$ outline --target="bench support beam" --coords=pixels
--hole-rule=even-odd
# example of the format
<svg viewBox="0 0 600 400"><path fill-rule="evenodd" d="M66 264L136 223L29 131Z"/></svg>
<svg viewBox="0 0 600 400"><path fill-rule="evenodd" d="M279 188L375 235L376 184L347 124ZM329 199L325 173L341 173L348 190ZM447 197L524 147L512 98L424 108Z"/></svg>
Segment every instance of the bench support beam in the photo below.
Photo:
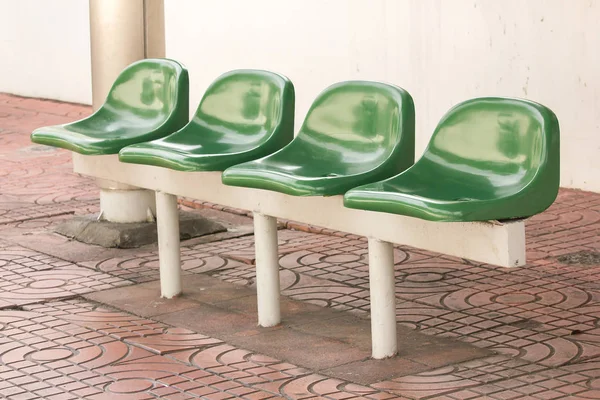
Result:
<svg viewBox="0 0 600 400"><path fill-rule="evenodd" d="M157 224L159 255L160 280L161 286L161 296L168 299L180 294L182 290L180 253L179 218L177 203L177 196L162 192L156 191Z"/></svg>
<svg viewBox="0 0 600 400"><path fill-rule="evenodd" d="M372 357L376 359L381 359L394 356L397 351L397 341L396 308L394 262L393 246L391 243L378 240L370 237L368 241L369 257L369 272L371 324L372 350Z"/></svg>
<svg viewBox="0 0 600 400"><path fill-rule="evenodd" d="M273 217L258 213L254 213L254 220L256 271L257 300L259 325L263 327L271 327L279 324L281 320L279 299L280 295L279 265L278 250L277 225L277 219Z"/></svg>
<svg viewBox="0 0 600 400"><path fill-rule="evenodd" d="M411 246L505 267L525 265L525 235L524 222L520 220L500 223L478 222L433 222L405 216L344 208L342 196L320 197L295 197L276 192L222 185L220 172L182 172L152 166L120 163L117 155L101 156L86 156L73 152L74 171L79 173L97 178L110 179L147 189L162 191L230 207L244 209L271 216L300 222L357 235L376 238L383 241Z"/></svg>

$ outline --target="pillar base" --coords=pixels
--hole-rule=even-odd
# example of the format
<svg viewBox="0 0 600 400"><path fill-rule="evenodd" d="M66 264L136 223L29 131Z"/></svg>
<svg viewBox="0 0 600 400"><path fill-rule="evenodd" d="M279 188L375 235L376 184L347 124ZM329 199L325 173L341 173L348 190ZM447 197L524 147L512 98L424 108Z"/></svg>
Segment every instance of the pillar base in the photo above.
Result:
<svg viewBox="0 0 600 400"><path fill-rule="evenodd" d="M126 189L128 190L102 188L100 194L100 204L101 212L98 219L104 221L122 223L152 222L155 220L156 208L155 195L153 191L141 189Z"/></svg>

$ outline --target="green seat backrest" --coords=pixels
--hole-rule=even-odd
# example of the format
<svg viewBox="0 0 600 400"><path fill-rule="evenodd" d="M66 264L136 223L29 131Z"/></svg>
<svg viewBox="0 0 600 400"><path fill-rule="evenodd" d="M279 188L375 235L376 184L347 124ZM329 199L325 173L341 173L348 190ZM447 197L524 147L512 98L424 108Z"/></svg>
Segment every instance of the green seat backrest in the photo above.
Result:
<svg viewBox="0 0 600 400"><path fill-rule="evenodd" d="M414 163L414 106L411 96L401 88L377 82L349 81L335 84L323 91L313 103L296 138L286 151L286 156L301 160L305 157L328 169L332 174L349 175L364 173L379 167L380 174L387 169L389 176L404 170Z"/></svg>
<svg viewBox="0 0 600 400"><path fill-rule="evenodd" d="M288 143L293 137L294 111L294 87L287 78L271 72L259 70L234 70L220 76L206 91L193 118L184 130L188 133L185 137L192 143L191 135L201 135L201 144L214 153L229 152L236 148L242 151L260 147L264 155L279 149Z"/></svg>
<svg viewBox="0 0 600 400"><path fill-rule="evenodd" d="M94 114L83 120L70 124L71 129L91 134L95 136L100 136L109 131L118 131L123 128L119 133L123 136L139 136L143 131L151 134L144 137L144 141L160 138L179 129L187 123L189 111L189 82L187 70L175 61L167 59L143 59L132 64L122 71L112 86L105 102ZM140 129L126 129L130 126Z"/></svg>
<svg viewBox="0 0 600 400"><path fill-rule="evenodd" d="M532 202L550 205L557 195L559 184L559 123L554 113L542 105L530 101L504 98L480 98L464 102L450 110L439 123L423 156L413 168L424 178L435 179L443 187L451 191L459 187L461 198L494 199L510 195L525 196Z"/></svg>

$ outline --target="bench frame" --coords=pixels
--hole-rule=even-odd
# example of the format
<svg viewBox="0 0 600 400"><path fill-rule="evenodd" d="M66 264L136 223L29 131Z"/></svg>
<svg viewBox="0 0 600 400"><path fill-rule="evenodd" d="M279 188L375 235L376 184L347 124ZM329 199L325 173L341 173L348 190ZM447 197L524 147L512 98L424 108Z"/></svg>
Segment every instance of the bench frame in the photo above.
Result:
<svg viewBox="0 0 600 400"><path fill-rule="evenodd" d="M120 163L117 155L89 156L73 153L74 171L79 174L155 191L158 229L161 295L169 299L181 293L179 226L176 195L251 211L254 215L258 316L259 325L266 327L277 325L281 321L279 299L279 267L276 218L287 219L362 236L368 237L372 340L372 356L377 359L393 356L397 352L394 267L392 243L406 245L501 266L509 267L525 265L525 229L523 220L504 222L433 222L405 216L345 208L342 196L320 197L298 197L270 191L228 186L221 183L221 172L182 172L154 166Z"/></svg>

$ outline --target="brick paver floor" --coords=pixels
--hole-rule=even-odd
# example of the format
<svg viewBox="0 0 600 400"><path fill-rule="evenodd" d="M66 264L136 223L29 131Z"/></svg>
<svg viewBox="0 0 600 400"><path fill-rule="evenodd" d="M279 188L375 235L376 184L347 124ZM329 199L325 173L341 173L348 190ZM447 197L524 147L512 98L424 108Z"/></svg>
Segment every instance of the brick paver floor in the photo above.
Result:
<svg viewBox="0 0 600 400"><path fill-rule="evenodd" d="M28 135L36 127L75 120L90 113L90 107L0 94L0 398L19 399L183 399L194 398L217 399L315 398L336 399L599 399L600 391L600 194L564 189L551 209L527 221L528 266L506 269L401 246L395 249L397 313L400 326L426 336L457 342L457 353L469 346L487 351L484 357L419 372L393 371L386 379L360 384L366 379L352 378L352 364L348 364L348 378L330 377L314 365L298 365L268 353L252 351L202 332L162 322L158 316L141 317L91 300L100 291L113 292L158 279L157 252L152 246L137 250L106 250L73 243L50 232L52 227L72 215L98 212L98 193L93 181L72 174L69 152L31 144ZM295 225L302 230L280 230L280 258L283 294L288 299L363 318L369 315L367 252L364 238ZM187 275L206 275L232 286L253 287L255 275L252 235L213 242L182 242L183 267ZM428 365L425 353L420 364Z"/></svg>

